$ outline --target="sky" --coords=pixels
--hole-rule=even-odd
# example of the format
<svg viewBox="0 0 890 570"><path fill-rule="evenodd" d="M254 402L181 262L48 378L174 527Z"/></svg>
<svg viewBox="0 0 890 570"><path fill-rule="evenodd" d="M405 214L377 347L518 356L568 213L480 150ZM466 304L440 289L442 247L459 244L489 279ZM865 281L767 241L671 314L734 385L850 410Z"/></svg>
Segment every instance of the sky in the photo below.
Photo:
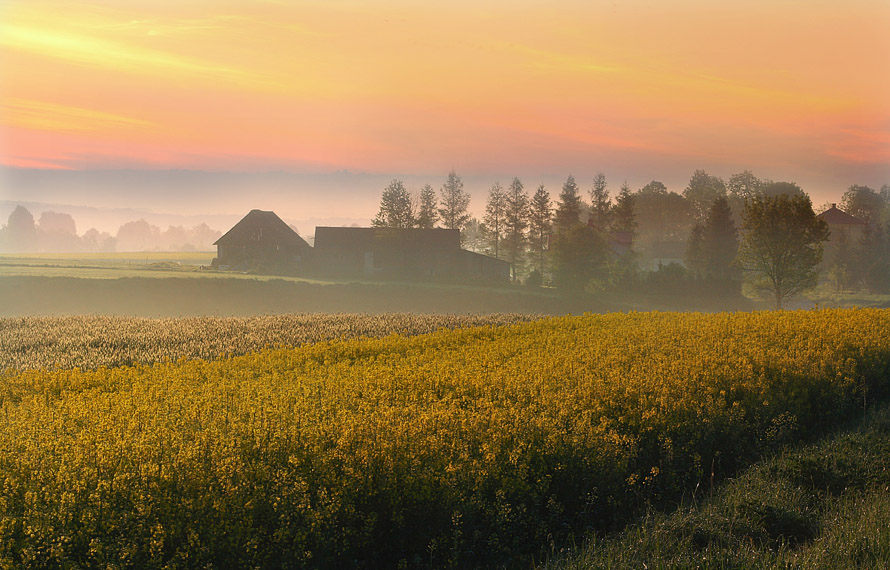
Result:
<svg viewBox="0 0 890 570"><path fill-rule="evenodd" d="M337 214L370 220L386 182L399 177L416 190L425 182L438 188L452 169L464 177L480 216L488 186L520 177L531 191L544 182L555 197L564 178L572 173L585 191L598 171L604 172L614 194L625 179L634 189L656 179L680 193L696 168L724 178L747 169L764 178L798 182L817 202L836 201L851 183L877 187L890 182L890 5L886 0L590 0L452 0L444 3L419 0L229 0L116 0L92 1L0 0L0 200L221 213L261 207L304 218Z"/></svg>

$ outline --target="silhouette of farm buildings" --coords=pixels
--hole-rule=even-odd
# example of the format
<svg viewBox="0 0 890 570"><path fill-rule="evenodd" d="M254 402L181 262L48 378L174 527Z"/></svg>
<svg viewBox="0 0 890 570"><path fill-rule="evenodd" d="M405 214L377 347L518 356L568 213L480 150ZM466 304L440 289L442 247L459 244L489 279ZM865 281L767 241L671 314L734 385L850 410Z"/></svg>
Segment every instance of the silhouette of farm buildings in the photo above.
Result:
<svg viewBox="0 0 890 570"><path fill-rule="evenodd" d="M333 277L416 280L505 282L509 279L510 263L460 248L460 232L456 229L380 228L356 227L316 227L314 248L306 242L273 212L253 210L217 241L218 255L213 264L220 269L244 270Z"/></svg>

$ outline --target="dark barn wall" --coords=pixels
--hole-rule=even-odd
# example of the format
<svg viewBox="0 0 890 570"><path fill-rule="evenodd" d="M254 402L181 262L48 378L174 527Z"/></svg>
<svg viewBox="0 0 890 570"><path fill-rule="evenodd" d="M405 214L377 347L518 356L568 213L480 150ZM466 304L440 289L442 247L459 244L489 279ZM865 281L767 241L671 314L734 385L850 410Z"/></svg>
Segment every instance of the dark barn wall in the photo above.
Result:
<svg viewBox="0 0 890 570"><path fill-rule="evenodd" d="M217 266L235 270L256 270L276 273L311 274L324 277L368 278L388 280L469 281L505 282L509 280L509 263L461 249L459 231L446 229L328 227L316 227L314 248L310 246L272 212L253 210L216 242L218 249Z"/></svg>

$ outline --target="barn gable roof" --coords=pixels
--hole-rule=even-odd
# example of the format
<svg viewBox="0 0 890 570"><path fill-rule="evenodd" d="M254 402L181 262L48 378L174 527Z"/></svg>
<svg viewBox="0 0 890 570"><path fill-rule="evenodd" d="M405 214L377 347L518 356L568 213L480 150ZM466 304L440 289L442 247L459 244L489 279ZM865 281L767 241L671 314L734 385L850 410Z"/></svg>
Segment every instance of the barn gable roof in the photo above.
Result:
<svg viewBox="0 0 890 570"><path fill-rule="evenodd" d="M866 222L847 213L837 208L836 204L832 204L830 208L817 216L830 225L866 225Z"/></svg>
<svg viewBox="0 0 890 570"><path fill-rule="evenodd" d="M253 209L234 226L217 240L213 245L224 245L239 244L258 241L309 248L309 244L272 211L265 211Z"/></svg>

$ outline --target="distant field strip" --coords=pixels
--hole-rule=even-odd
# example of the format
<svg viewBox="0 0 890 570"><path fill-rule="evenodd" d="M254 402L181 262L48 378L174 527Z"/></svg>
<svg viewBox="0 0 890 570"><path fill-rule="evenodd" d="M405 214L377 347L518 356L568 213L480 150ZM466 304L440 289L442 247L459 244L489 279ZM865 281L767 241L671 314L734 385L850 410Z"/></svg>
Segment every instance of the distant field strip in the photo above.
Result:
<svg viewBox="0 0 890 570"><path fill-rule="evenodd" d="M391 334L410 335L424 334L443 328L451 329L487 325L498 326L530 321L539 317L515 314L472 315L360 314L307 314L246 317L208 317L148 318L105 316L34 317L0 318L0 369L80 368L85 369L188 359L215 359L225 356L241 355L267 348L291 347L331 340L386 336Z"/></svg>
<svg viewBox="0 0 890 570"><path fill-rule="evenodd" d="M818 434L887 395L890 384L890 310L823 310L819 311L721 314L632 313L544 319L507 327L474 327L409 337L390 336L267 350L239 357L107 369L6 372L0 383L0 560L1 566L160 568L212 567L458 567L531 566L531 558L574 533L618 528L646 507L746 465L766 449Z"/></svg>

